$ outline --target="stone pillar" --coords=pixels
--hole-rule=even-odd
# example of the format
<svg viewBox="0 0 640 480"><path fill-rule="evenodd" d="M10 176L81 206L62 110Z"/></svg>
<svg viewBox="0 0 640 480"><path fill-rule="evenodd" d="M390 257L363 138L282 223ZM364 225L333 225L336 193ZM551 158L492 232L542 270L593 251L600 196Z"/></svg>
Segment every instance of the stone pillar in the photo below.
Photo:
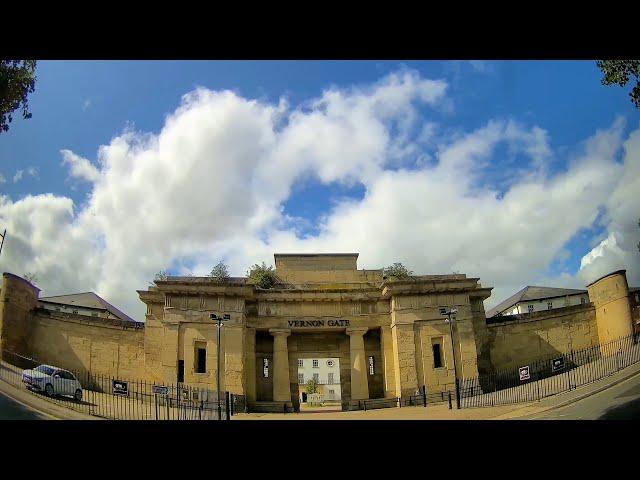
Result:
<svg viewBox="0 0 640 480"><path fill-rule="evenodd" d="M273 355L273 400L277 402L291 402L291 396L289 376L289 368L287 338L291 332L289 329L270 329L269 332L274 338Z"/></svg>
<svg viewBox="0 0 640 480"><path fill-rule="evenodd" d="M346 332L350 337L350 352L351 374L351 400L361 400L369 398L367 371L364 342L363 335L368 331L367 327L359 328L347 328Z"/></svg>
<svg viewBox="0 0 640 480"><path fill-rule="evenodd" d="M385 398L391 398L396 396L396 391L395 368L396 370L395 359L393 349L393 341L391 327L387 326L381 326L381 348L384 361L384 386Z"/></svg>

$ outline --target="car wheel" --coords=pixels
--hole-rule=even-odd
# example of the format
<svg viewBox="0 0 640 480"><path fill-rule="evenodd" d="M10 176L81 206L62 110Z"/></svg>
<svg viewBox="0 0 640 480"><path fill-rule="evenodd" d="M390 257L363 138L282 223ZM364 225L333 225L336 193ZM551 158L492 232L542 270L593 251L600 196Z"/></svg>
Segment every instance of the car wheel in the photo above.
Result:
<svg viewBox="0 0 640 480"><path fill-rule="evenodd" d="M45 392L47 396L52 397L54 396L54 390L52 385L50 384L46 384L45 388Z"/></svg>
<svg viewBox="0 0 640 480"><path fill-rule="evenodd" d="M77 389L75 392L74 397L76 401L80 402L82 399L82 391L81 389Z"/></svg>

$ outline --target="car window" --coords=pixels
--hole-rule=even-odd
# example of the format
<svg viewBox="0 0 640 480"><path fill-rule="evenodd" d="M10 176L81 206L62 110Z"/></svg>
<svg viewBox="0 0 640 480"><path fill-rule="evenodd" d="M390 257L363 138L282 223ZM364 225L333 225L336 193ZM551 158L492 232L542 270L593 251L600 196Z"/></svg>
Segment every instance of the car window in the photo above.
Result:
<svg viewBox="0 0 640 480"><path fill-rule="evenodd" d="M52 368L47 366L41 365L34 369L36 371L43 373L47 375L52 375L54 371Z"/></svg>
<svg viewBox="0 0 640 480"><path fill-rule="evenodd" d="M75 376L70 372L65 372L67 376L66 378L70 380L76 380Z"/></svg>

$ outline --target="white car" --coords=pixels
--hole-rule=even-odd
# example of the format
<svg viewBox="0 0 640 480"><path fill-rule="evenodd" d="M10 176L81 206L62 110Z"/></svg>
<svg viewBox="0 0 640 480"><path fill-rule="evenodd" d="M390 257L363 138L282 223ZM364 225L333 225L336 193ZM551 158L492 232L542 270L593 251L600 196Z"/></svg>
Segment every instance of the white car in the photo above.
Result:
<svg viewBox="0 0 640 480"><path fill-rule="evenodd" d="M24 370L22 374L22 381L28 389L44 392L48 396L60 395L73 396L77 401L81 401L83 395L83 391L80 383L72 373L68 371L54 366L46 365L40 365L34 369Z"/></svg>

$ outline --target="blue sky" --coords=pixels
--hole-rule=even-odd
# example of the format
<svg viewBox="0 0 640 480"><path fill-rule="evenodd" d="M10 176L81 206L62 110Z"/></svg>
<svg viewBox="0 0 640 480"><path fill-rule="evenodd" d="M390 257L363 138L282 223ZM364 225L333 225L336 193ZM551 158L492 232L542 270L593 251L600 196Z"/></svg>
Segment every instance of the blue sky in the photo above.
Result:
<svg viewBox="0 0 640 480"><path fill-rule="evenodd" d="M9 131L0 135L0 189L7 210L0 219L14 227L17 204L27 197L50 194L57 199L71 199L74 212L60 220L78 226L78 216L90 207L89 196L99 185L71 174L60 150L67 150L88 161L103 174L109 170L98 162L98 148L110 144L128 128L140 135L159 136L169 115L175 115L184 95L200 86L213 93L231 89L237 98L276 108L283 97L288 103L283 125L293 122L292 111L306 112L330 88L347 95L355 89L370 92L391 76L410 72L416 79L446 82L446 94L433 102L410 101L406 116L402 111L382 120L390 139L407 136L403 145L411 147L405 157L386 160L380 173L419 172L438 165L441 153L472 132L481 131L490 122L513 122L522 130L521 139L537 128L545 131L545 139L538 142L550 151L544 158L544 184L571 171L572 163L585 156L588 140L602 131L610 131L618 118L619 143L610 160L621 166L625 161L622 144L639 126L639 112L630 102L627 89L600 85L601 74L593 61L389 61L291 61L281 62L220 61L42 61L38 63L36 91L29 98L32 119L26 121L16 115ZM263 240L265 249L298 245L283 233L283 229L317 248L323 234L349 201L363 206L378 186L352 172L332 177L311 165L290 180L274 208L283 217L262 223L256 238ZM539 280L577 276L582 258L611 233L611 216L601 200L588 214L604 209L597 219L575 229L556 251L548 252L540 267L504 284L504 290ZM510 140L498 140L473 168L481 168L471 180L477 192L495 191L500 199L534 169L531 155ZM179 252L167 244L158 266L178 271L181 265L202 270L202 251L215 247L220 250L206 259L227 258L238 274L244 273L239 255L220 246L235 236L233 232L205 246L202 242L186 238ZM54 282L54 268L38 257L41 246L31 244L31 257L18 264L1 258L5 268L37 270L50 294L64 286ZM97 272L83 280L131 306L135 301L103 283L105 272ZM442 265L424 260L412 269L455 268L455 260ZM106 230L93 237L91 244L114 241ZM426 124L434 124L434 135L421 142L420 135ZM393 257L370 255L360 261L392 261ZM82 289L77 280L65 280L64 287ZM138 270L140 279L155 267L146 265ZM241 258L245 263L260 255L254 251ZM404 122L413 113L418 118L407 126ZM225 183L224 174L217 177L214 169L211 177ZM156 234L162 230L151 226L148 235ZM201 219L196 222L215 222L215 218ZM236 216L248 220L243 209ZM30 241L26 229L23 243ZM206 142L204 148L219 148ZM482 269L469 261L468 267Z"/></svg>

